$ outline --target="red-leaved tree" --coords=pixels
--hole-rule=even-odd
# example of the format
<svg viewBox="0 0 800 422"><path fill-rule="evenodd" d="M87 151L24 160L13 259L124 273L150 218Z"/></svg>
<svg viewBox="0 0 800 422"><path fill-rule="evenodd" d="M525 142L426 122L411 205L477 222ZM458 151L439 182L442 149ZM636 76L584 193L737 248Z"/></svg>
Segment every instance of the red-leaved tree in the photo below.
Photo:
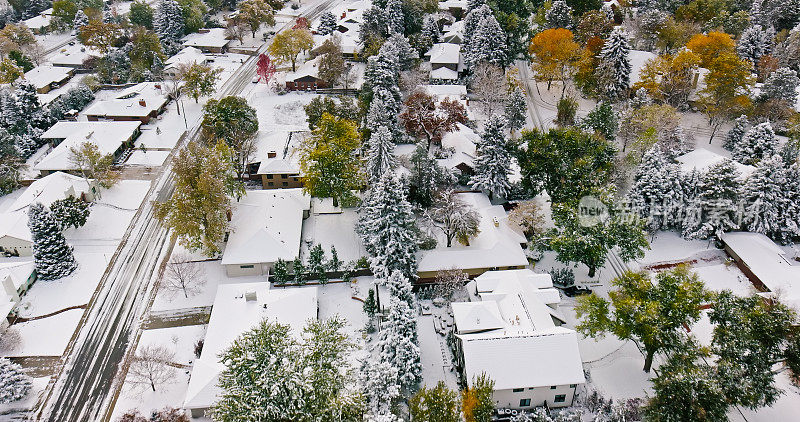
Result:
<svg viewBox="0 0 800 422"><path fill-rule="evenodd" d="M295 23L295 24L292 29L308 29L310 28L310 24L307 18L303 17L298 17Z"/></svg>
<svg viewBox="0 0 800 422"><path fill-rule="evenodd" d="M421 91L416 91L408 97L404 103L405 108L400 117L407 132L419 138L424 137L428 143L428 148L433 143L439 144L445 134L454 130L457 123L467 123L467 111L462 104L454 100L446 99L438 103L435 97Z"/></svg>
<svg viewBox="0 0 800 422"><path fill-rule="evenodd" d="M267 84L271 81L274 76L276 69L275 65L267 54L262 53L259 57L257 64L257 74L260 78L260 81Z"/></svg>

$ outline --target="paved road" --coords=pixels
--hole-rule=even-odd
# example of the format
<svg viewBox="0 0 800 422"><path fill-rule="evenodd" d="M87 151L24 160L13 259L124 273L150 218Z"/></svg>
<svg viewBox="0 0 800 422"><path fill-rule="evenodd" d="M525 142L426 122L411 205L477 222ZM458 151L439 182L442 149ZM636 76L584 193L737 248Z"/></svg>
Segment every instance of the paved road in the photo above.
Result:
<svg viewBox="0 0 800 422"><path fill-rule="evenodd" d="M160 264L169 248L169 233L154 216L153 202L162 201L171 195L174 188L171 158L186 142L174 149L158 175L113 257L82 320L77 335L68 345L63 366L49 386L34 415L34 419L58 422L77 422L107 420L110 416L109 408L118 370L131 350L130 343L140 329L140 323L146 312L152 290L158 275ZM250 83L256 66L257 56L252 56L223 85L216 94L217 98L238 94ZM304 14L311 20L329 8L335 0L326 0ZM197 123L185 139L196 139L200 131ZM280 30L291 27L290 22ZM259 51L264 51L268 45L264 45Z"/></svg>
<svg viewBox="0 0 800 422"><path fill-rule="evenodd" d="M538 103L535 92L536 88L534 79L532 77L528 61L518 60L517 65L520 77L523 83L523 89L526 95L526 100L528 107L528 112L535 127L541 130L546 129L538 108Z"/></svg>

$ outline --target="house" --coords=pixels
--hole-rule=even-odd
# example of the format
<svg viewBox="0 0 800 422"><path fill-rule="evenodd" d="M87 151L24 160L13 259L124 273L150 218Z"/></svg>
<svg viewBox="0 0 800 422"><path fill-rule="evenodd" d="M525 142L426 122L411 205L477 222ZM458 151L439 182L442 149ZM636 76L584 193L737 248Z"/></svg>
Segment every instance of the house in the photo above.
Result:
<svg viewBox="0 0 800 422"><path fill-rule="evenodd" d="M676 158L682 171L687 173L695 170L701 173L705 172L711 167L724 161L729 158L704 148L698 148ZM741 180L744 180L755 171L755 166L745 165L733 160L734 167L739 171Z"/></svg>
<svg viewBox="0 0 800 422"><path fill-rule="evenodd" d="M796 308L800 305L800 261L791 258L787 252L763 234L747 232L731 232L722 235L721 239L725 251L736 263L739 268L751 281L756 288L767 296L777 296L786 304Z"/></svg>
<svg viewBox="0 0 800 422"><path fill-rule="evenodd" d="M141 122L137 121L126 122L62 121L57 123L41 135L42 139L48 140L54 148L39 162L33 168L45 175L58 171L77 173L80 169L70 161L71 148L76 147L85 142L91 142L98 146L99 152L104 155L111 154L115 157L119 157L125 150L132 147L135 139L140 133Z"/></svg>
<svg viewBox="0 0 800 422"><path fill-rule="evenodd" d="M110 120L122 122L134 121L138 121L144 124L148 124L151 118L155 118L165 111L166 106L168 102L168 97L161 95L153 96L138 96L129 98L94 101L83 113L89 121Z"/></svg>
<svg viewBox="0 0 800 422"><path fill-rule="evenodd" d="M430 63L432 72L441 68L446 68L456 72L461 72L464 68L463 60L460 51L460 45L449 43L438 43L433 45L431 49L425 53L425 57Z"/></svg>
<svg viewBox="0 0 800 422"><path fill-rule="evenodd" d="M205 417L205 413L220 397L221 391L218 385L219 377L225 366L220 360L219 354L230 346L234 340L247 331L256 327L263 319L287 325L291 328L291 334L299 340L301 334L308 321L318 317L317 287L309 287L286 289L271 289L268 282L253 283L223 284L218 286L200 357L194 362L184 403L184 407L190 411L193 418Z"/></svg>
<svg viewBox="0 0 800 422"><path fill-rule="evenodd" d="M195 33L190 34L184 37L183 46L186 47L193 47L198 49L205 53L214 53L219 54L225 52L230 42L225 35L225 28L204 28Z"/></svg>
<svg viewBox="0 0 800 422"><path fill-rule="evenodd" d="M310 197L299 189L275 189L271 190L250 191L233 205L233 209L230 232L226 234L226 243L221 262L228 276L253 276L269 274L274 263L280 259L291 262L299 256L303 219L308 217L310 206Z"/></svg>
<svg viewBox="0 0 800 422"><path fill-rule="evenodd" d="M67 45L47 60L54 66L61 67L67 67L77 69L85 69L84 63L89 59L93 57L97 58L103 55L100 51L92 47L88 47L78 43L71 45Z"/></svg>
<svg viewBox="0 0 800 422"><path fill-rule="evenodd" d="M165 75L171 77L175 77L179 69L184 66L190 66L193 64L205 64L207 61L207 57L200 49L193 47L186 47L166 60L164 70Z"/></svg>
<svg viewBox="0 0 800 422"><path fill-rule="evenodd" d="M319 56L302 64L297 70L286 75L286 89L290 91L298 90L309 91L316 90L319 88L328 88L328 84L323 80L319 78L318 67L319 62L322 56Z"/></svg>
<svg viewBox="0 0 800 422"><path fill-rule="evenodd" d="M465 0L445 0L438 3L440 11L448 12L457 18L461 18L467 13L465 13L468 7L468 2Z"/></svg>
<svg viewBox="0 0 800 422"><path fill-rule="evenodd" d="M55 172L35 181L8 207L8 211L0 214L0 253L13 256L32 256L32 238L28 226L27 209L33 202L39 202L47 206L58 200L71 196L88 201L93 200L95 196L96 186L87 184L84 178L61 172Z"/></svg>
<svg viewBox="0 0 800 422"><path fill-rule="evenodd" d="M71 68L46 65L36 67L25 73L24 79L34 85L38 94L44 94L65 84L73 76L75 69Z"/></svg>
<svg viewBox="0 0 800 422"><path fill-rule="evenodd" d="M483 372L494 381L493 399L497 408L528 409L538 406L561 407L573 405L577 386L585 381L576 331L562 326L563 322L546 302L554 300L552 285L542 276L519 271L494 271L479 282L475 279L479 301L452 303L456 344L456 359L463 381L469 383Z"/></svg>
<svg viewBox="0 0 800 422"><path fill-rule="evenodd" d="M261 137L258 150L261 157L257 170L255 174L260 177L263 189L290 189L303 187L303 182L300 173L299 156L293 142L296 134L292 132L278 131Z"/></svg>
<svg viewBox="0 0 800 422"><path fill-rule="evenodd" d="M657 57L654 53L647 51L634 50L630 50L629 54L629 58L631 67L630 78L630 85L632 86L637 83L641 80L641 71L646 63L651 60Z"/></svg>
<svg viewBox="0 0 800 422"><path fill-rule="evenodd" d="M471 176L474 171L474 162L476 155L476 146L480 139L479 135L475 133L472 129L458 122L455 130L444 135L441 142L443 149L454 151L449 157L436 160L440 165L448 169L459 171L462 175Z"/></svg>
<svg viewBox="0 0 800 422"><path fill-rule="evenodd" d="M477 298L484 294L489 294L497 289L501 284L506 283L510 280L516 280L520 285L539 298L540 301L552 309L551 316L559 320L562 325L565 322L560 314L553 312L558 310L558 306L560 302L560 293L553 285L551 274L545 273L536 273L532 270L528 269L517 269L515 270L488 271L475 278L470 284L469 293Z"/></svg>
<svg viewBox="0 0 800 422"><path fill-rule="evenodd" d="M21 22L27 27L35 34L43 34L50 25L52 20L53 14L53 8L51 7L41 12L37 15Z"/></svg>
<svg viewBox="0 0 800 422"><path fill-rule="evenodd" d="M443 33L442 31L441 40L446 43L459 44L463 44L464 40L463 33L464 32L465 20L460 20L449 25L445 27Z"/></svg>
<svg viewBox="0 0 800 422"><path fill-rule="evenodd" d="M524 235L512 229L508 223L508 216L501 205L492 205L487 196L481 193L469 192L456 194L465 202L474 207L481 217L478 235L469 240L469 245L463 245L454 240L451 247L447 247L445 238L436 228L432 234L437 237L438 246L431 250L420 251L418 270L419 282L428 282L434 280L438 271L456 268L464 271L471 276L476 276L490 270L520 269L529 265L522 246L528 243Z"/></svg>
<svg viewBox="0 0 800 422"><path fill-rule="evenodd" d="M0 262L0 284L2 284L2 289L0 289L0 318L0 330L5 329L10 321L9 320L13 315L13 310L20 301L22 296L30 287L36 279L36 274L34 270L34 264L32 260Z"/></svg>

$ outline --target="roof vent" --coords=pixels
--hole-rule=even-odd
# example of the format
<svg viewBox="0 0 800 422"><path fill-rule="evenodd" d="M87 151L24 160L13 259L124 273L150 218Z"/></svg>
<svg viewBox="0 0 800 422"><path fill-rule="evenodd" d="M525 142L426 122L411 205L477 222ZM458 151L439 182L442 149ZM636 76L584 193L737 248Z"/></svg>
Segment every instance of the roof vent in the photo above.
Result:
<svg viewBox="0 0 800 422"><path fill-rule="evenodd" d="M245 294L245 298L246 302L253 302L257 300L257 295L255 291L247 291Z"/></svg>

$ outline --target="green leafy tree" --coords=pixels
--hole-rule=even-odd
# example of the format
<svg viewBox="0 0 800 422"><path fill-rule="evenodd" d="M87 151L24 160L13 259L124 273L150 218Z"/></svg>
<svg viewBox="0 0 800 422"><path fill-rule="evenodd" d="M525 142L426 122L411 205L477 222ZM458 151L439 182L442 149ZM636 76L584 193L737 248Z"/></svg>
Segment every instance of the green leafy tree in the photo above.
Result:
<svg viewBox="0 0 800 422"><path fill-rule="evenodd" d="M225 141L234 153L234 161L238 178L241 179L257 150L258 121L255 109L250 106L243 97L229 96L219 100L213 99L208 101L204 108L204 117L201 125L204 139L208 142Z"/></svg>
<svg viewBox="0 0 800 422"><path fill-rule="evenodd" d="M274 38L272 43L269 47L268 52L280 63L291 63L293 72L296 71L296 64L297 58L300 52L310 50L314 44L312 34L308 29L302 28L291 29L279 32Z"/></svg>
<svg viewBox="0 0 800 422"><path fill-rule="evenodd" d="M208 11L208 8L202 0L177 0L183 15L184 21L184 30L187 34L190 33L196 32L205 25L204 17Z"/></svg>
<svg viewBox="0 0 800 422"><path fill-rule="evenodd" d="M245 0L239 3L239 11L241 19L246 22L250 29L254 38L262 24L275 25L274 12L273 8L264 0Z"/></svg>
<svg viewBox="0 0 800 422"><path fill-rule="evenodd" d="M480 375L473 377L472 384L462 391L462 411L464 416L465 422L491 422L495 409L495 405L493 397L494 386L495 384L485 373L481 373Z"/></svg>
<svg viewBox="0 0 800 422"><path fill-rule="evenodd" d="M23 72L27 72L33 69L35 66L29 57L25 55L19 51L16 50L9 52L8 57L12 60L21 68Z"/></svg>
<svg viewBox="0 0 800 422"><path fill-rule="evenodd" d="M339 118L355 121L359 121L359 112L358 107L352 99L341 96L336 99L326 96L316 96L304 107L310 129L315 129L323 114L326 113Z"/></svg>
<svg viewBox="0 0 800 422"><path fill-rule="evenodd" d="M114 168L114 158L112 154L103 155L96 144L90 141L86 141L75 147L71 147L70 150L69 160L74 167L79 170L87 182L91 179L96 180L101 187L109 188L115 184L119 178L119 174Z"/></svg>
<svg viewBox="0 0 800 422"><path fill-rule="evenodd" d="M148 29L153 29L153 18L154 12L151 6L142 0L137 0L132 3L130 9L128 16L131 23L137 25L144 27Z"/></svg>
<svg viewBox="0 0 800 422"><path fill-rule="evenodd" d="M241 335L219 356L225 368L221 374L219 382L222 392L219 400L212 409L212 415L215 421L228 422L248 420L255 421L360 421L364 408L363 397L348 388L354 373L347 363L354 347L343 330L347 322L337 317L322 321L310 321L299 339L292 335L289 326L264 320L255 328Z"/></svg>
<svg viewBox="0 0 800 422"><path fill-rule="evenodd" d="M325 113L320 120L310 136L304 139L300 146L300 163L304 184L304 190L313 196L333 198L334 205L338 206L339 200L351 196L350 191L361 187L363 176L360 171L360 160L355 156L355 152L360 146L360 136L354 122L338 118Z"/></svg>
<svg viewBox="0 0 800 422"><path fill-rule="evenodd" d="M443 381L439 381L434 388L422 387L409 401L409 408L412 420L422 422L458 422L460 418L458 395L457 393L449 389Z"/></svg>
<svg viewBox="0 0 800 422"><path fill-rule="evenodd" d="M156 59L162 62L167 59L162 50L162 46L159 38L153 31L141 27L135 29L131 37L131 48L129 53L129 57L131 61L132 68L143 70L150 70L153 64Z"/></svg>
<svg viewBox="0 0 800 422"><path fill-rule="evenodd" d="M9 84L24 76L23 69L13 60L9 58L4 58L0 63L0 83Z"/></svg>
<svg viewBox="0 0 800 422"><path fill-rule="evenodd" d="M613 169L613 160L616 152L612 144L598 137L573 129L552 129L547 132L533 131L525 132L521 138L526 145L518 149L517 154L522 173L524 186L534 192L546 190L555 202L573 201L590 192L608 183Z"/></svg>
<svg viewBox="0 0 800 422"><path fill-rule="evenodd" d="M215 68L204 64L194 63L189 66L185 66L179 69L179 77L184 83L184 89L197 103L200 97L210 95L215 92L215 86L223 69Z"/></svg>
<svg viewBox="0 0 800 422"><path fill-rule="evenodd" d="M196 142L191 142L186 148L182 149L174 160L173 171L175 175L175 187L173 195L164 202L156 204L156 216L168 227L173 230L173 235L179 238L181 245L192 251L199 251L211 257L220 252L220 244L229 228L227 213L231 211L230 196L242 196L243 188L234 178L235 172L232 160L232 152L223 141L208 147Z"/></svg>
<svg viewBox="0 0 800 422"><path fill-rule="evenodd" d="M583 334L594 338L610 333L622 340L632 340L639 344L645 351L644 371L649 373L655 353L681 347L684 325L690 326L699 319L702 305L711 300L712 294L706 290L703 281L685 267L681 266L675 269L658 273L654 282L648 272L628 272L611 281L614 289L609 291L610 301L593 294L579 298L576 313L581 321L576 328Z"/></svg>
<svg viewBox="0 0 800 422"><path fill-rule="evenodd" d="M57 28L64 29L69 28L72 24L76 14L79 9L75 2L71 0L57 0L52 2L52 9L53 7L51 25Z"/></svg>

